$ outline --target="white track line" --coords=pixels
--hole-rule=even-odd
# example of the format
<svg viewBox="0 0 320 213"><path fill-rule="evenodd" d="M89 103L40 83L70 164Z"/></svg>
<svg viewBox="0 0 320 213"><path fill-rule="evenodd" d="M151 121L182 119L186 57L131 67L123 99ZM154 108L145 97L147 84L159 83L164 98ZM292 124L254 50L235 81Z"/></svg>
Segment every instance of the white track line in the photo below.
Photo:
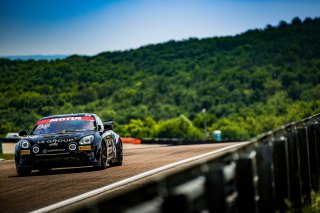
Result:
<svg viewBox="0 0 320 213"><path fill-rule="evenodd" d="M53 211L58 209L72 204L108 191L128 184L137 181L141 179L155 174L163 171L195 161L226 151L234 149L238 147L245 146L243 145L247 143L241 143L226 147L207 153L193 157L173 163L154 169L140 174L123 180L88 192L69 199L51 205L31 212L32 213L41 213Z"/></svg>

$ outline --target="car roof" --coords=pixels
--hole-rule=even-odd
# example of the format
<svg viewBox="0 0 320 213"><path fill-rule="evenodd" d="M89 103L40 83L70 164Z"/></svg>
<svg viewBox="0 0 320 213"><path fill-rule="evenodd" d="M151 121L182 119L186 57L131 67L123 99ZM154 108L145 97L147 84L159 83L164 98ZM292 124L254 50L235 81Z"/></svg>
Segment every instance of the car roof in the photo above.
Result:
<svg viewBox="0 0 320 213"><path fill-rule="evenodd" d="M54 115L41 118L40 120L55 118L60 118L69 117L73 117L88 116L92 116L96 117L96 115L92 113L79 113L75 114L68 114Z"/></svg>

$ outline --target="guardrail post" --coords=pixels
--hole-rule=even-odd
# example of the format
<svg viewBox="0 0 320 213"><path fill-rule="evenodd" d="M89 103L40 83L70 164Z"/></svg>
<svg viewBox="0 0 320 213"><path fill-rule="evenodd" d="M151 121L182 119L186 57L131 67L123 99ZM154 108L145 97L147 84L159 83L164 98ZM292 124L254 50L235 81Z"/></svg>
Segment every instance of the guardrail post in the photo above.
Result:
<svg viewBox="0 0 320 213"><path fill-rule="evenodd" d="M258 204L259 198L257 190L257 184L258 178L256 166L256 151L252 150L248 152L242 153L237 161L236 173L237 181L238 197L237 204L239 212L249 213L252 212L258 212Z"/></svg>
<svg viewBox="0 0 320 213"><path fill-rule="evenodd" d="M298 143L298 147L300 162L300 171L302 195L302 199L304 204L308 204L311 203L311 187L310 182L311 184L310 172L309 151L309 145L307 133L307 130L305 126L297 128Z"/></svg>
<svg viewBox="0 0 320 213"><path fill-rule="evenodd" d="M317 192L319 189L319 163L320 161L319 154L317 151L316 132L316 124L314 123L307 125L307 131L309 147L309 152L310 162L309 160L310 165L311 181L311 188Z"/></svg>
<svg viewBox="0 0 320 213"><path fill-rule="evenodd" d="M203 176L198 176L193 179L186 182L181 183L181 184L169 189L169 193L165 198L161 208L162 212L166 213L169 212L187 212L185 213L192 212L200 212L205 211L207 207L206 203L205 194L205 186L206 178Z"/></svg>
<svg viewBox="0 0 320 213"><path fill-rule="evenodd" d="M220 165L215 165L213 169L209 171L207 175L206 188L206 195L208 207L209 212L236 212L236 201L237 197L236 182L236 165L234 161L228 163Z"/></svg>
<svg viewBox="0 0 320 213"><path fill-rule="evenodd" d="M161 207L161 211L165 213L168 212L200 212L204 211L208 208L206 200L206 176L208 169L207 164L202 166L196 166L190 169L186 172L178 173L169 177L165 181L165 185L166 193L164 193L162 206Z"/></svg>
<svg viewBox="0 0 320 213"><path fill-rule="evenodd" d="M280 136L275 139L273 143L273 152L274 170L275 192L275 208L281 212L285 212L288 208L286 201L287 200L289 200L289 188L288 165L288 153L287 138L283 136Z"/></svg>
<svg viewBox="0 0 320 213"><path fill-rule="evenodd" d="M289 199L293 208L297 209L301 208L301 188L300 167L300 160L298 152L298 144L297 133L295 129L288 133L287 132L288 144L288 165L289 195Z"/></svg>
<svg viewBox="0 0 320 213"><path fill-rule="evenodd" d="M257 170L259 179L258 183L259 201L259 212L263 212L270 213L275 211L274 198L274 182L273 167L272 150L272 146L268 144L260 144L257 148Z"/></svg>

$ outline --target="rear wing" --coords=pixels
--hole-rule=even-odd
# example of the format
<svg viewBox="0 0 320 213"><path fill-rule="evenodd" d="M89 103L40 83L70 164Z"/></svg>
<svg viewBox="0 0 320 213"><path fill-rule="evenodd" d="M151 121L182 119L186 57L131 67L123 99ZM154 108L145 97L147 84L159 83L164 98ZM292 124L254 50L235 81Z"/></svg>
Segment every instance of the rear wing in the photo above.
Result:
<svg viewBox="0 0 320 213"><path fill-rule="evenodd" d="M114 119L106 121L103 122L104 126L104 129L107 130L112 130L115 124L115 123Z"/></svg>

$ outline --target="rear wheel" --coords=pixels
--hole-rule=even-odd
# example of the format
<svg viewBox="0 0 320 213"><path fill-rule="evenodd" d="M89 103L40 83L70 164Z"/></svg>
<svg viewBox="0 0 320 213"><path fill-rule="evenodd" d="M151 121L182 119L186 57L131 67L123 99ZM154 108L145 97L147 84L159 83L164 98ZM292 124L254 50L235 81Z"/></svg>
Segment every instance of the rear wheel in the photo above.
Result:
<svg viewBox="0 0 320 213"><path fill-rule="evenodd" d="M119 166L121 166L123 162L123 150L122 143L123 142L119 141L116 146L117 150L117 162L114 163L114 165Z"/></svg>

